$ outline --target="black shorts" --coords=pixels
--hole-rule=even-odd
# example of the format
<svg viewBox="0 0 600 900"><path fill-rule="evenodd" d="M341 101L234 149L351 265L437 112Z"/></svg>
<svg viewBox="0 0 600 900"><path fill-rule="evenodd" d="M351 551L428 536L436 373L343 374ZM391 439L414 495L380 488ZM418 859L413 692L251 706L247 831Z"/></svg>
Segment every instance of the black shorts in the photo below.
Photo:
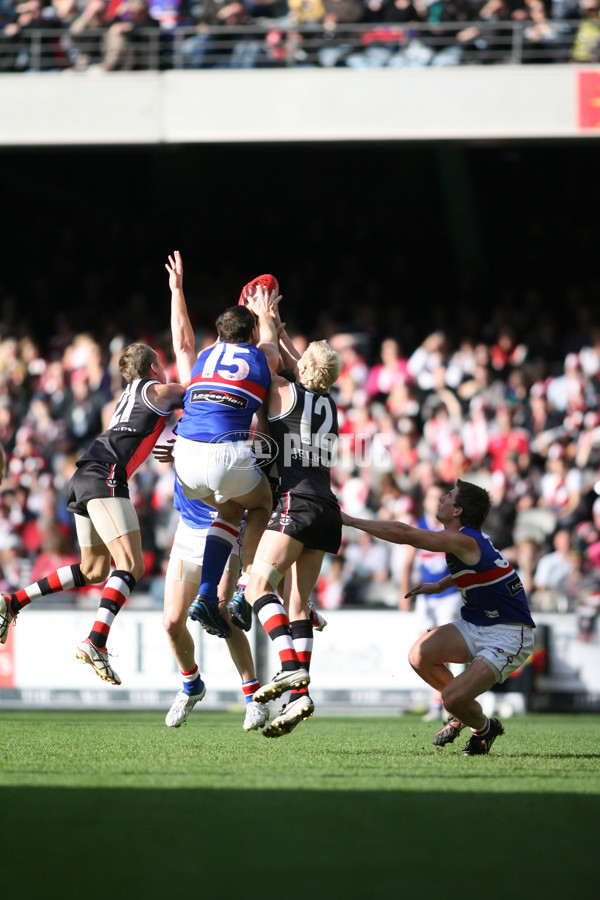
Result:
<svg viewBox="0 0 600 900"><path fill-rule="evenodd" d="M126 469L121 465L103 461L87 460L80 464L70 482L67 503L67 508L71 513L88 517L87 504L92 499L115 497L129 498L129 492Z"/></svg>
<svg viewBox="0 0 600 900"><path fill-rule="evenodd" d="M342 529L341 512L338 504L321 498L304 495L287 493L281 495L266 529L285 534L298 540L310 549L322 550L329 553L336 554L341 543Z"/></svg>

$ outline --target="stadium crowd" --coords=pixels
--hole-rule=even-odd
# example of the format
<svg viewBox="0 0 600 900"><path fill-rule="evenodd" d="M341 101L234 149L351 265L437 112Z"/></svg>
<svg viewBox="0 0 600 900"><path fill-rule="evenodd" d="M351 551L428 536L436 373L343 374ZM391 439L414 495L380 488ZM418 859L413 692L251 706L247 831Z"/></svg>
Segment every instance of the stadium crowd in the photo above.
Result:
<svg viewBox="0 0 600 900"><path fill-rule="evenodd" d="M437 327L419 341L404 346L401 328L385 323L386 332L374 327L368 308L343 322L322 314L310 335L288 328L300 348L317 333L342 354L343 370L334 391L340 415L340 439L332 482L343 509L352 515L414 521L422 512L423 493L433 481L449 487L461 476L490 489L495 505L486 527L497 547L517 565L535 610L578 611L582 636L592 635L600 594L600 332L590 304L580 303L568 334L550 336L540 323L537 333L497 318L474 335ZM117 362L124 344L139 337L124 330L100 337L71 327L68 314L44 346L10 322L10 304L4 303L0 334L0 439L7 457L7 472L0 489L0 591L13 591L48 571L78 561L72 517L66 511L66 489L79 453L106 427L122 385ZM361 604L404 608L399 586L406 547L381 543L364 534L347 529L339 555L328 556L313 599L324 609ZM150 459L129 483L141 525L146 567L143 602L162 604L165 567L177 518L172 506L173 476L171 467ZM169 341L163 333L143 336L161 349L171 379L177 378ZM57 597L50 602L96 603L98 587ZM209 326L196 333L205 347L215 336Z"/></svg>
<svg viewBox="0 0 600 900"><path fill-rule="evenodd" d="M599 0L196 0L17 0L0 0L0 71L116 70L182 68L238 68L302 66L367 68L441 66L484 63L597 62L600 58L600 23Z"/></svg>

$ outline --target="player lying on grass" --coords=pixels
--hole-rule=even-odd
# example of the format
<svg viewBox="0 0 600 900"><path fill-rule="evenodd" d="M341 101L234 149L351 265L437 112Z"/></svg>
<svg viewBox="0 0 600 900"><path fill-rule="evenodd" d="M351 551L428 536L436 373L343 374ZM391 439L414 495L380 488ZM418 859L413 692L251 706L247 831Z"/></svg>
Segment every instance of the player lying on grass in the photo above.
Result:
<svg viewBox="0 0 600 900"><path fill-rule="evenodd" d="M343 524L361 529L379 539L445 554L450 574L437 582L418 584L406 596L439 593L453 584L461 591L464 603L459 621L434 628L418 639L409 652L409 662L422 679L442 695L443 705L451 716L433 739L433 744L440 747L453 742L464 727L470 727L471 736L462 753L466 756L488 754L494 739L505 732L499 719L488 719L476 698L497 683L502 683L527 660L533 649L533 622L521 580L510 562L501 555L481 529L492 505L487 491L476 485L458 479L455 487L440 498L437 517L444 529L438 532L417 528L398 522L386 522L361 519L342 513ZM455 677L447 667L447 663L470 663L465 671Z"/></svg>

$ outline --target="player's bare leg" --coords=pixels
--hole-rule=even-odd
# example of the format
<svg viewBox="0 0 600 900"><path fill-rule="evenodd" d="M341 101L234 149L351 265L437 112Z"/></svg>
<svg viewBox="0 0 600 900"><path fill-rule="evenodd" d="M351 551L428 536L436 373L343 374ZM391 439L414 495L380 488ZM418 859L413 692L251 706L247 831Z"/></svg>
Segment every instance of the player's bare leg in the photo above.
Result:
<svg viewBox="0 0 600 900"><path fill-rule="evenodd" d="M475 698L493 687L496 682L496 678L490 667L481 659L474 659L465 671L453 678L446 686L442 692L443 703L448 712L473 729L478 730L482 728L486 721L486 717L480 704Z"/></svg>
<svg viewBox="0 0 600 900"><path fill-rule="evenodd" d="M113 621L126 602L137 581L141 578L145 570L142 553L140 528L138 528L104 542L104 546L94 540L91 546L82 546L81 572L86 580L103 580L109 574L103 591L96 617L88 636L77 645L76 656L81 662L92 666L101 679L113 684L120 684L121 680L109 661L106 645ZM89 501L88 508L92 517L93 504L102 501ZM92 535L100 537L92 520ZM75 516L79 536L80 534L80 517ZM109 575L111 559L115 562L113 571Z"/></svg>
<svg viewBox="0 0 600 900"><path fill-rule="evenodd" d="M237 503L244 507L246 511L246 525L243 536L242 545L243 571L249 573L256 554L257 549L272 513L273 499L271 488L265 475L261 472L261 479L257 487L244 496L234 498Z"/></svg>
<svg viewBox="0 0 600 900"><path fill-rule="evenodd" d="M175 579L168 572L165 584L165 590L163 620L163 626L166 632L170 647L179 667L181 672L191 672L195 666L195 645L191 634L187 626L187 612L196 594L199 585L190 581Z"/></svg>
<svg viewBox="0 0 600 900"><path fill-rule="evenodd" d="M450 716L433 739L433 744L439 748L452 743L466 725L472 729L473 737L465 749L465 755L489 751L489 747L497 735L503 733L503 728L497 720L488 720L480 704L475 698L492 687L496 680L491 668L484 662L478 659L471 661L466 670L455 677L445 663L469 663L469 653L466 643L457 628L449 624L439 627L421 637L413 646L409 654L409 662L418 674L433 688L440 691L443 703ZM484 739L479 739L482 733L488 736ZM473 742L476 750L469 749Z"/></svg>
<svg viewBox="0 0 600 900"><path fill-rule="evenodd" d="M421 636L411 648L408 658L410 664L420 677L441 694L448 683L455 677L447 667L446 663L469 663L469 653L467 645L459 630L449 623L439 627Z"/></svg>

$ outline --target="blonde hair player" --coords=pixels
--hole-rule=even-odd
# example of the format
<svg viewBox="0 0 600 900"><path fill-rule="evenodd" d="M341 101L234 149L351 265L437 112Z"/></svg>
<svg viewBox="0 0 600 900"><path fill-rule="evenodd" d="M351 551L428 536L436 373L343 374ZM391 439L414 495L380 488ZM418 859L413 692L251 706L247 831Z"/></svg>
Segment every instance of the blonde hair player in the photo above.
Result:
<svg viewBox="0 0 600 900"><path fill-rule="evenodd" d="M292 369L296 380L292 382L280 375L273 375L267 398L270 437L277 450L276 460L280 481L278 502L258 545L245 595L279 654L281 669L269 683L256 692L254 700L261 703L279 698L287 689L291 691L289 701L271 723L263 728L264 736L274 738L287 734L301 721L313 714L314 704L308 693L309 673L313 639L309 598L319 575L325 552L336 553L341 542L341 515L339 505L330 487L330 467L338 436L337 408L328 391L340 375L341 358L324 340L311 343L303 354L299 355L281 323L276 301L263 291L249 305L262 321L270 325L273 340L278 339L283 365ZM286 587L289 616L276 593L288 572Z"/></svg>

